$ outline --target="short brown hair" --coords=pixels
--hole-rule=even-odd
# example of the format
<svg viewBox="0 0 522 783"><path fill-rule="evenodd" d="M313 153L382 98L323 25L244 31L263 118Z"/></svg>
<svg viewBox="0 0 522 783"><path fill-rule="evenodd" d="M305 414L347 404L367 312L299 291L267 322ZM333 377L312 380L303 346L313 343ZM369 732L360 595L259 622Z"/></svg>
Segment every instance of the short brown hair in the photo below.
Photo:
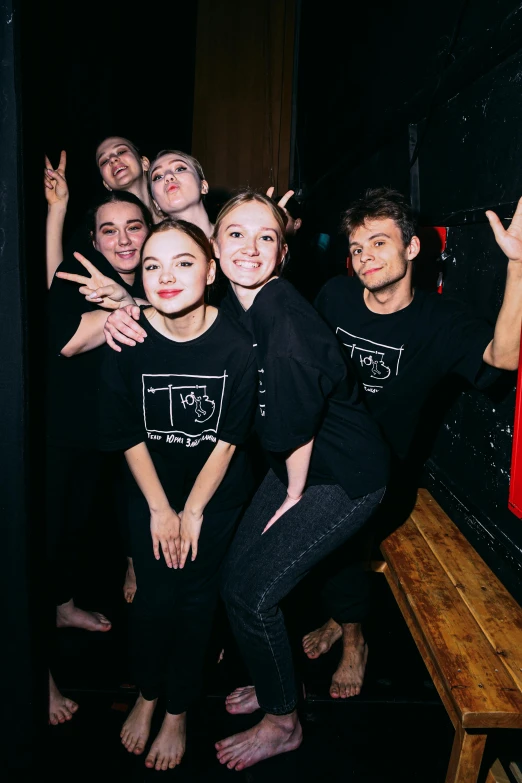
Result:
<svg viewBox="0 0 522 783"><path fill-rule="evenodd" d="M152 226L141 248L141 259L143 264L144 252L145 246L150 238L154 235L172 230L176 230L188 236L197 244L204 254L209 263L213 257L212 247L209 240L202 230L196 225L184 220L171 218L167 218L161 222Z"/></svg>
<svg viewBox="0 0 522 783"><path fill-rule="evenodd" d="M402 194L395 190L385 187L367 189L364 196L353 203L343 214L341 225L341 231L345 233L348 238L359 228L363 226L368 220L383 219L392 219L400 229L405 247L407 247L417 232L417 221L413 210Z"/></svg>

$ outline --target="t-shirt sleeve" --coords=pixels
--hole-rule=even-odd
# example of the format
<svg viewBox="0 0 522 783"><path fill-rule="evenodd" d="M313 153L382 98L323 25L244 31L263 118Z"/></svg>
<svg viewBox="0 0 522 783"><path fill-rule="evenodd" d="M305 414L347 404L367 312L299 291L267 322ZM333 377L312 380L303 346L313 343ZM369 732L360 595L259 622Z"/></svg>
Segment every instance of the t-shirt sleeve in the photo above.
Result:
<svg viewBox="0 0 522 783"><path fill-rule="evenodd" d="M146 441L146 433L143 418L143 412L138 408L122 371L122 365L126 359L125 347L120 355L106 347L101 369L99 404L100 442L101 450L110 451L127 450L140 443Z"/></svg>
<svg viewBox="0 0 522 783"><path fill-rule="evenodd" d="M333 378L315 366L288 357L274 356L267 358L264 364L263 382L259 389L259 414L262 419L260 434L263 447L269 451L282 452L294 449L304 444L317 434L326 410L327 400L334 387Z"/></svg>
<svg viewBox="0 0 522 783"><path fill-rule="evenodd" d="M486 388L497 380L503 371L488 365L483 361L484 351L494 336L494 327L485 320L477 316L471 309L459 303L455 303L446 334L441 336L444 342L441 349L443 353L447 352L448 370L463 377L480 390Z"/></svg>
<svg viewBox="0 0 522 783"><path fill-rule="evenodd" d="M251 431L253 422L257 398L257 391L258 377L257 366L253 352L250 352L245 369L240 379L232 390L231 397L223 425L219 431L219 440L238 446L246 441Z"/></svg>
<svg viewBox="0 0 522 783"><path fill-rule="evenodd" d="M93 305L89 304L78 291L79 285L55 276L48 294L48 303L47 312L49 348L53 354L59 355L61 351L77 331L83 314L97 308ZM74 269L75 273L82 273L78 270Z"/></svg>

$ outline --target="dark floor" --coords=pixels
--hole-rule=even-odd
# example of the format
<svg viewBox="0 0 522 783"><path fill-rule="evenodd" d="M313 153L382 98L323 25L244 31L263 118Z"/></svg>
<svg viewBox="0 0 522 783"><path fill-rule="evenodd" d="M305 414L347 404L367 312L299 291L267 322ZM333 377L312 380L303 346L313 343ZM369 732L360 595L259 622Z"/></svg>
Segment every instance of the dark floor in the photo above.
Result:
<svg viewBox="0 0 522 783"><path fill-rule="evenodd" d="M56 679L64 693L78 701L81 709L69 724L49 728L47 746L48 771L54 778L140 781L164 778L195 782L234 780L245 781L318 781L372 783L399 780L411 783L443 783L454 732L382 577L373 574L376 611L366 630L370 651L366 680L361 696L339 703L328 696L328 684L340 652L339 643L329 654L312 663L296 647L296 659L308 695L300 708L305 740L298 751L270 760L240 774L220 766L215 757L213 742L256 723L259 716L229 716L224 709L224 697L232 688L249 683L230 639L225 642L225 658L218 666L216 653L223 639L216 639L208 667L205 697L189 717L188 749L180 768L167 772L148 771L144 766L144 756L131 757L119 743L119 731L136 695L126 666L125 643L126 608L123 602L106 609L114 623L112 632L103 635L71 630L59 631L59 654L56 664ZM293 634L298 642L299 628Z"/></svg>

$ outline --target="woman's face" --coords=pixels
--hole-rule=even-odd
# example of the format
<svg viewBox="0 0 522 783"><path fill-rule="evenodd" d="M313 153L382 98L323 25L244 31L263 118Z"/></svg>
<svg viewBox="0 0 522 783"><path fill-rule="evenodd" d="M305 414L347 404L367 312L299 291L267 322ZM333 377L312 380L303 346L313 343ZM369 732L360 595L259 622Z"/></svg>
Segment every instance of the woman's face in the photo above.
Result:
<svg viewBox="0 0 522 783"><path fill-rule="evenodd" d="M246 288L254 289L261 286L274 276L288 248L284 244L280 250L281 232L279 224L269 208L260 202L252 201L238 206L229 212L222 221L214 245L222 271L230 281Z"/></svg>
<svg viewBox="0 0 522 783"><path fill-rule="evenodd" d="M148 229L140 209L136 205L123 202L116 202L103 205L98 210L96 216L96 230L93 242L95 249L102 253L116 271L121 274L132 272L139 265L141 248L148 233Z"/></svg>
<svg viewBox="0 0 522 783"><path fill-rule="evenodd" d="M148 301L159 312L170 315L183 312L203 303L206 286L214 281L216 268L213 260L209 262L204 252L192 238L179 230L173 229L154 234L149 238L144 249L142 270L143 284Z"/></svg>
<svg viewBox="0 0 522 783"><path fill-rule="evenodd" d="M170 154L166 154L157 159L152 170L150 179L152 196L161 211L166 215L174 216L181 211L196 205L201 202L201 196L209 191L206 180L201 180L193 165L182 157Z"/></svg>
<svg viewBox="0 0 522 783"><path fill-rule="evenodd" d="M149 162L147 158L138 156L126 140L120 137L110 137L102 142L97 149L96 156L99 169L104 183L108 189L117 191L126 189L143 176L144 172L149 169Z"/></svg>

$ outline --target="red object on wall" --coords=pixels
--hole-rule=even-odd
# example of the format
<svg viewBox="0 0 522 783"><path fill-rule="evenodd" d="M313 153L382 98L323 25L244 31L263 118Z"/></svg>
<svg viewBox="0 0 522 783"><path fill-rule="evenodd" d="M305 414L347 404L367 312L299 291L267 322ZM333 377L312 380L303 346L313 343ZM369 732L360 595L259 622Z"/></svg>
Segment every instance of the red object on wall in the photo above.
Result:
<svg viewBox="0 0 522 783"><path fill-rule="evenodd" d="M347 272L348 276L352 277L354 276L354 272L351 255L349 254L347 257L346 262Z"/></svg>
<svg viewBox="0 0 522 783"><path fill-rule="evenodd" d="M522 518L522 354L519 363L516 396L513 441L510 480L508 507L518 518Z"/></svg>

